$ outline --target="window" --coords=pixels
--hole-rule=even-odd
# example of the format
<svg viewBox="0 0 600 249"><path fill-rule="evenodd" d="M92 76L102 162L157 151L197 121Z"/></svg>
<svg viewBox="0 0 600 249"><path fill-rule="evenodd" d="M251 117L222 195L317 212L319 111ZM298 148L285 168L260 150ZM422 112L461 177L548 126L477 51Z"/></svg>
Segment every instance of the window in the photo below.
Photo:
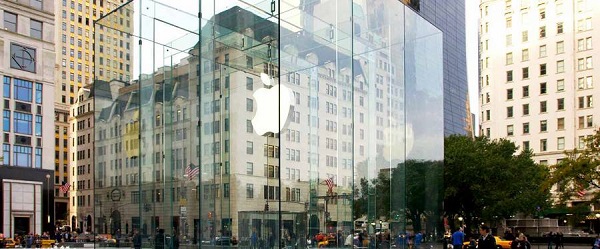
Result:
<svg viewBox="0 0 600 249"><path fill-rule="evenodd" d="M42 168L42 148L35 148L35 168L39 168L38 169Z"/></svg>
<svg viewBox="0 0 600 249"><path fill-rule="evenodd" d="M527 86L523 86L522 89L523 98L528 97L529 97L529 87Z"/></svg>
<svg viewBox="0 0 600 249"><path fill-rule="evenodd" d="M507 100L512 100L513 98L513 89L507 89Z"/></svg>
<svg viewBox="0 0 600 249"><path fill-rule="evenodd" d="M557 91L559 92L564 91L564 79L561 79L557 80Z"/></svg>
<svg viewBox="0 0 600 249"><path fill-rule="evenodd" d="M560 41L556 43L556 52L557 54L561 54L564 53L564 41Z"/></svg>
<svg viewBox="0 0 600 249"><path fill-rule="evenodd" d="M248 112L252 112L253 110L253 100L249 98L247 98L246 101L246 109Z"/></svg>
<svg viewBox="0 0 600 249"><path fill-rule="evenodd" d="M524 151L526 151L530 149L530 145L529 141L523 141L523 146L522 146Z"/></svg>
<svg viewBox="0 0 600 249"><path fill-rule="evenodd" d="M32 90L33 84L32 82L19 79L15 79L13 80L14 84L14 96L16 100L31 102L32 100Z"/></svg>
<svg viewBox="0 0 600 249"><path fill-rule="evenodd" d="M253 78L249 77L246 77L246 89L249 90L253 90Z"/></svg>
<svg viewBox="0 0 600 249"><path fill-rule="evenodd" d="M525 123L523 123L522 126L523 130L523 134L529 134L530 130L529 132L529 123L527 122Z"/></svg>
<svg viewBox="0 0 600 249"><path fill-rule="evenodd" d="M251 120L246 120L246 127L247 133L251 133L253 132L253 128Z"/></svg>
<svg viewBox="0 0 600 249"><path fill-rule="evenodd" d="M249 183L247 184L246 185L246 198L254 198L254 185Z"/></svg>
<svg viewBox="0 0 600 249"><path fill-rule="evenodd" d="M586 115L586 119L587 127L589 128L593 126L593 117L592 115L588 115L587 117Z"/></svg>
<svg viewBox="0 0 600 249"><path fill-rule="evenodd" d="M540 151L547 151L547 140L545 139L541 139L540 142Z"/></svg>
<svg viewBox="0 0 600 249"><path fill-rule="evenodd" d="M11 43L10 50L10 56L11 54L10 62L10 68L18 69L30 72L35 73L36 69L36 49L23 46L13 43Z"/></svg>
<svg viewBox="0 0 600 249"><path fill-rule="evenodd" d="M541 45L539 48L539 57L542 58L547 56L547 52L546 45Z"/></svg>
<svg viewBox="0 0 600 249"><path fill-rule="evenodd" d="M507 36L506 34L506 38L505 40L506 46L511 46L512 44L512 34L508 34Z"/></svg>
<svg viewBox="0 0 600 249"><path fill-rule="evenodd" d="M13 150L13 163L15 166L24 167L31 167L32 165L32 147L14 145Z"/></svg>
<svg viewBox="0 0 600 249"><path fill-rule="evenodd" d="M564 102L564 98L560 98L558 99L557 100L557 110L564 110L565 108Z"/></svg>
<svg viewBox="0 0 600 249"><path fill-rule="evenodd" d="M546 94L547 92L547 84L545 82L541 82L543 83L540 83L540 94Z"/></svg>
<svg viewBox="0 0 600 249"><path fill-rule="evenodd" d="M541 120L540 123L540 130L541 132L545 132L548 131L548 121L546 120Z"/></svg>
<svg viewBox="0 0 600 249"><path fill-rule="evenodd" d="M19 112L14 112L14 128L16 133L18 133L30 135L32 134L32 116L33 115Z"/></svg>
<svg viewBox="0 0 600 249"><path fill-rule="evenodd" d="M547 73L547 67L545 63L544 64L540 64L540 76L545 76Z"/></svg>
<svg viewBox="0 0 600 249"><path fill-rule="evenodd" d="M563 150L565 146L565 138L563 137L558 137L557 140L557 149L559 150Z"/></svg>
<svg viewBox="0 0 600 249"><path fill-rule="evenodd" d="M564 73L564 60L559 60L561 61L557 61L557 73Z"/></svg>
<svg viewBox="0 0 600 249"><path fill-rule="evenodd" d="M557 121L557 130L564 130L565 124L565 119L563 118L558 118Z"/></svg>
<svg viewBox="0 0 600 249"><path fill-rule="evenodd" d="M585 128L585 117L583 116L579 116L578 119L578 128L581 129Z"/></svg>
<svg viewBox="0 0 600 249"><path fill-rule="evenodd" d="M512 82L513 80L513 71L511 70L509 71L507 71L506 74L507 82Z"/></svg>
<svg viewBox="0 0 600 249"><path fill-rule="evenodd" d="M529 50L527 49L523 49L522 52L522 61L528 61L529 59Z"/></svg>
<svg viewBox="0 0 600 249"><path fill-rule="evenodd" d="M228 183L224 183L223 186L223 197L225 198L229 198L230 196L230 184Z"/></svg>
<svg viewBox="0 0 600 249"><path fill-rule="evenodd" d="M522 78L524 79L528 79L529 77L529 71L528 69L530 68L526 67L524 68L522 68Z"/></svg>
<svg viewBox="0 0 600 249"><path fill-rule="evenodd" d="M512 26L512 19L511 17L507 17L506 19L505 26L506 24L506 28L511 28ZM486 7L487 9L487 6Z"/></svg>
<svg viewBox="0 0 600 249"><path fill-rule="evenodd" d="M586 89L587 88L589 89L593 88L593 76L587 76L585 80Z"/></svg>
<svg viewBox="0 0 600 249"><path fill-rule="evenodd" d="M4 76L3 79L3 97L6 98L10 98L11 96L11 78L6 76ZM6 105L4 108L8 108Z"/></svg>
<svg viewBox="0 0 600 249"><path fill-rule="evenodd" d="M578 77L577 86L580 91L581 90L585 89L585 77L580 77L579 79Z"/></svg>
<svg viewBox="0 0 600 249"><path fill-rule="evenodd" d="M539 15L541 20L547 19L546 18L546 13L545 9L541 9L540 11L539 9Z"/></svg>
<svg viewBox="0 0 600 249"><path fill-rule="evenodd" d="M522 42L527 42L528 40L528 31L522 31Z"/></svg>
<svg viewBox="0 0 600 249"><path fill-rule="evenodd" d="M513 56L512 52L508 53L506 55L506 65L510 65L513 64Z"/></svg>
<svg viewBox="0 0 600 249"><path fill-rule="evenodd" d="M3 144L3 165L10 165L10 144Z"/></svg>
<svg viewBox="0 0 600 249"><path fill-rule="evenodd" d="M35 20L31 19L30 22L30 36L37 39L42 39L42 33L43 35L42 28L42 22Z"/></svg>
<svg viewBox="0 0 600 249"><path fill-rule="evenodd" d="M547 101L541 101L540 104L540 112L543 113L547 112Z"/></svg>
<svg viewBox="0 0 600 249"><path fill-rule="evenodd" d="M38 136L42 136L42 116L40 115L36 115L35 118L35 135Z"/></svg>
<svg viewBox="0 0 600 249"><path fill-rule="evenodd" d="M514 134L514 126L512 125L507 125L507 136L513 136Z"/></svg>
<svg viewBox="0 0 600 249"><path fill-rule="evenodd" d="M253 163L251 162L247 162L246 165L246 174L251 175L253 175Z"/></svg>
<svg viewBox="0 0 600 249"><path fill-rule="evenodd" d="M17 32L17 16L16 14L5 11L4 12L4 28L9 31L16 32Z"/></svg>
<svg viewBox="0 0 600 249"><path fill-rule="evenodd" d="M513 107L511 106L509 107L507 107L507 118L512 118L514 114L513 111Z"/></svg>
<svg viewBox="0 0 600 249"><path fill-rule="evenodd" d="M563 24L564 23L560 22L558 23L557 24L557 34L562 34L564 31Z"/></svg>
<svg viewBox="0 0 600 249"><path fill-rule="evenodd" d="M587 96L586 97L586 107L589 108L593 107L593 96L591 95Z"/></svg>
<svg viewBox="0 0 600 249"><path fill-rule="evenodd" d="M545 38L546 36L546 28L547 27L543 26L539 28L539 37L541 38Z"/></svg>
<svg viewBox="0 0 600 249"><path fill-rule="evenodd" d="M585 104L584 102L585 100L583 96L579 97L578 98L578 108L580 109L584 108Z"/></svg>
<svg viewBox="0 0 600 249"><path fill-rule="evenodd" d="M5 132L9 132L10 130L11 112L10 110L3 110L3 129Z"/></svg>
<svg viewBox="0 0 600 249"><path fill-rule="evenodd" d="M579 136L578 139L578 148L581 149L585 148L585 144L586 142L585 143L585 139L586 141L585 136Z"/></svg>
<svg viewBox="0 0 600 249"><path fill-rule="evenodd" d="M253 154L253 142L249 141L247 141L247 144L246 153L250 155Z"/></svg>
<svg viewBox="0 0 600 249"><path fill-rule="evenodd" d="M523 111L523 115L529 115L529 104L524 104L522 105Z"/></svg>

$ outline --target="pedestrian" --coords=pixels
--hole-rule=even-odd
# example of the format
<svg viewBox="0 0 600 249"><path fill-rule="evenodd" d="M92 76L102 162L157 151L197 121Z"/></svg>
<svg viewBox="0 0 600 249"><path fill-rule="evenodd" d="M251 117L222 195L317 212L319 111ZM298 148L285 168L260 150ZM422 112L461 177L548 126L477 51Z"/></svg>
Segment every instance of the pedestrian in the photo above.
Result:
<svg viewBox="0 0 600 249"><path fill-rule="evenodd" d="M547 242L547 249L553 249L553 239L554 235L552 231L551 231L546 234Z"/></svg>
<svg viewBox="0 0 600 249"><path fill-rule="evenodd" d="M396 239L396 248L405 249L406 247L406 238L404 234L402 233L400 233Z"/></svg>
<svg viewBox="0 0 600 249"><path fill-rule="evenodd" d="M528 241L526 236L522 233L512 242L511 247L511 249L531 249L531 245Z"/></svg>
<svg viewBox="0 0 600 249"><path fill-rule="evenodd" d="M164 249L165 240L164 229L158 229L157 227L158 232L156 235L154 242L155 244L155 249Z"/></svg>
<svg viewBox="0 0 600 249"><path fill-rule="evenodd" d="M479 229L481 236L478 241L477 245L478 245L477 249L496 249L496 242L494 237L490 234L490 230L489 226L485 225L482 225Z"/></svg>
<svg viewBox="0 0 600 249"><path fill-rule="evenodd" d="M414 238L414 248L416 249L420 249L420 246L423 240L423 236L422 232L418 231Z"/></svg>
<svg viewBox="0 0 600 249"><path fill-rule="evenodd" d="M142 241L141 236L137 230L138 229L134 229L133 234L132 242L133 242L134 249L140 249L142 245Z"/></svg>
<svg viewBox="0 0 600 249"><path fill-rule="evenodd" d="M254 228L253 227L252 232L250 239L251 243L251 247L252 249L256 249L258 245L258 238L256 230L256 228Z"/></svg>
<svg viewBox="0 0 600 249"><path fill-rule="evenodd" d="M457 249L461 249L464 242L465 236L462 226L459 229L452 234L452 242L453 248Z"/></svg>
<svg viewBox="0 0 600 249"><path fill-rule="evenodd" d="M559 231L556 235L556 249L560 249L558 248L564 249L564 244L562 243L564 243L563 239L564 239L563 233Z"/></svg>
<svg viewBox="0 0 600 249"><path fill-rule="evenodd" d="M6 248L6 244L5 240L4 235L3 233L0 233L0 248Z"/></svg>
<svg viewBox="0 0 600 249"><path fill-rule="evenodd" d="M599 235L595 237L597 238L596 239L593 245L593 249L600 249L600 235Z"/></svg>
<svg viewBox="0 0 600 249"><path fill-rule="evenodd" d="M353 231L351 231L345 239L344 246L347 247L353 247Z"/></svg>

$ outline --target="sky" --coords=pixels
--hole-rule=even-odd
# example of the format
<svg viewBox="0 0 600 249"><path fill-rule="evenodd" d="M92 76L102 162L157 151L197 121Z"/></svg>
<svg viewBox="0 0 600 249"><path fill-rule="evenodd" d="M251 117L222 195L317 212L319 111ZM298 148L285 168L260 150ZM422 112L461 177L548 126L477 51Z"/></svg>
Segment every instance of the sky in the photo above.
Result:
<svg viewBox="0 0 600 249"><path fill-rule="evenodd" d="M479 9L479 0L466 0L466 42L467 62L470 108L471 112L475 114L477 120L473 120L475 127L475 133L478 134L479 119L478 90L478 31Z"/></svg>

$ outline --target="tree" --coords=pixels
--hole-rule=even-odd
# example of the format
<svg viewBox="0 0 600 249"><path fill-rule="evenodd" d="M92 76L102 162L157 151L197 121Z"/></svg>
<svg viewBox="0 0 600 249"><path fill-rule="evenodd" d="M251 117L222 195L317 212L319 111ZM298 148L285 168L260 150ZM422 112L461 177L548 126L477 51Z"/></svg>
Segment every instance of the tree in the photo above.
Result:
<svg viewBox="0 0 600 249"><path fill-rule="evenodd" d="M471 225L478 220L491 222L503 218L507 218L518 213L535 214L539 208L546 208L549 195L549 188L542 184L549 175L547 167L535 163L531 158L531 151L522 151L517 154L517 146L507 139L491 140L485 137L478 137L474 139L464 136L453 136L445 138L445 156L444 179L445 186L444 201L444 209L447 215L455 217L460 216L464 217L466 224Z"/></svg>
<svg viewBox="0 0 600 249"><path fill-rule="evenodd" d="M552 172L548 180L545 182L546 186L556 186L560 204L576 197L587 189L600 189L600 129L594 135L584 140L585 145L583 149L576 149L565 152L565 158L555 165L551 166ZM594 200L600 199L600 192L596 191L592 198Z"/></svg>
<svg viewBox="0 0 600 249"><path fill-rule="evenodd" d="M355 191L356 197L354 204L354 217L359 217L366 216L368 220L373 221L383 217L393 220L398 221L405 219L411 223L416 231L420 231L422 227L421 220L423 219L431 222L427 227L433 229L438 219L441 207L442 195L442 181L443 163L439 161L413 160L408 160L399 164L390 170L381 170L376 178L369 181L365 178L360 179L359 186Z"/></svg>

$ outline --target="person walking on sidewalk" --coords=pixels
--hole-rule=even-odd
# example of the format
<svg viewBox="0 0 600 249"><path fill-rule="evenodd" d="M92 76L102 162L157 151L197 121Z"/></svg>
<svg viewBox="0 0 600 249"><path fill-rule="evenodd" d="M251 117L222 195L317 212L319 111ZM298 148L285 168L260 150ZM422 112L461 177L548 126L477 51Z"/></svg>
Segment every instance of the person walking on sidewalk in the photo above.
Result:
<svg viewBox="0 0 600 249"><path fill-rule="evenodd" d="M457 249L461 249L463 245L465 236L463 229L462 227L460 228L452 234L452 242L453 248Z"/></svg>
<svg viewBox="0 0 600 249"><path fill-rule="evenodd" d="M478 249L496 249L496 242L494 237L490 234L490 230L489 226L486 225L482 225L479 229L481 236L478 241Z"/></svg>

